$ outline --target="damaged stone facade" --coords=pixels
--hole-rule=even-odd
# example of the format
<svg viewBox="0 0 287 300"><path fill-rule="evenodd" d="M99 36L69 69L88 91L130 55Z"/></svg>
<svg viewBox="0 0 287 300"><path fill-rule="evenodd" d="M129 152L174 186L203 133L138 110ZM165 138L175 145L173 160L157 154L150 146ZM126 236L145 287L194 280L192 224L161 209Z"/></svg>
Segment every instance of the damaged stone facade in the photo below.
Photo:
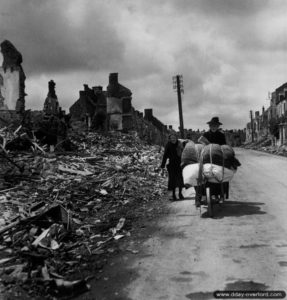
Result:
<svg viewBox="0 0 287 300"><path fill-rule="evenodd" d="M43 111L45 114L52 115L57 115L60 113L61 109L59 105L58 99L55 90L55 83L52 79L48 84L48 94L46 99L45 99Z"/></svg>
<svg viewBox="0 0 287 300"><path fill-rule="evenodd" d="M22 56L20 52L16 49L12 43L5 39L0 45L0 85L0 111L16 111L16 113L23 113L25 109L25 81L26 77L22 67ZM0 115L3 116L8 116L7 112ZM14 113L11 114L14 115Z"/></svg>
<svg viewBox="0 0 287 300"><path fill-rule="evenodd" d="M76 127L84 127L87 129L98 129L127 132L135 131L141 139L145 140L149 143L162 145L167 139L168 131L167 127L156 118L153 115L152 109L146 109L144 114L134 109L132 105L132 92L118 82L118 73L111 73L109 76L109 83L107 87L107 91L103 91L102 86L95 86L91 88L86 84L84 84L84 89L79 92L79 99L70 107L71 123Z"/></svg>
<svg viewBox="0 0 287 300"><path fill-rule="evenodd" d="M133 129L132 114L132 104L131 106L132 93L129 89L125 87L118 82L118 73L111 73L109 76L109 84L107 87L107 104L108 126L108 130L123 130L125 131Z"/></svg>
<svg viewBox="0 0 287 300"><path fill-rule="evenodd" d="M263 106L262 113L256 110L253 120L253 127L250 121L246 126L246 141L251 143L252 139L252 134L255 143L265 138L272 138L273 144L279 146L287 143L287 83L285 83L278 87L275 91L270 94L270 105L266 110Z"/></svg>
<svg viewBox="0 0 287 300"><path fill-rule="evenodd" d="M169 131L166 126L155 117L154 117L152 109L145 109L144 114L141 112L134 110L133 111L133 123L134 129L138 134L140 138L151 144L163 145L167 142L168 136Z"/></svg>
<svg viewBox="0 0 287 300"><path fill-rule="evenodd" d="M107 127L107 107L106 92L102 90L102 86L95 86L91 88L86 84L84 84L84 90L79 91L79 98L70 108L71 121L75 123L76 122L84 122L88 128L101 129L105 130Z"/></svg>
<svg viewBox="0 0 287 300"><path fill-rule="evenodd" d="M70 108L71 119L73 123L77 122L85 122L86 128L109 130L117 130L125 132L132 130L134 128L132 115L133 111L131 102L132 98L132 92L127 88L118 83L118 73L111 73L109 76L109 83L107 87L107 91L103 91L102 86L95 86L91 88L86 84L84 84L84 90L79 92L79 98Z"/></svg>

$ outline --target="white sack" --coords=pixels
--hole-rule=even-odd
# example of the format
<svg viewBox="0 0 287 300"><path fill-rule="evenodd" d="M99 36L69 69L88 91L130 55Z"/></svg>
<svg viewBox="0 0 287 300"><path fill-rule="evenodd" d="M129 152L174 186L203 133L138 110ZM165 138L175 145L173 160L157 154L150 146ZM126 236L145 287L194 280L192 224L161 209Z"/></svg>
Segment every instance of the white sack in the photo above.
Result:
<svg viewBox="0 0 287 300"><path fill-rule="evenodd" d="M220 181L226 182L231 181L236 171L237 170L231 170L227 168L224 168L224 173L222 166L215 165L213 164L208 164L208 163L203 165L203 174L205 178L206 178L208 182L217 183L222 182ZM184 167L183 172L183 176L184 184L187 184L193 186L197 186L197 182L199 170L199 164L197 163L195 164L191 164Z"/></svg>
<svg viewBox="0 0 287 300"><path fill-rule="evenodd" d="M223 182L227 182L231 180L236 172L237 171L226 168L222 168L222 166L220 166L213 164L211 164L207 163L203 165L203 174L205 178L206 178L208 182L217 183L221 182L223 178Z"/></svg>
<svg viewBox="0 0 287 300"><path fill-rule="evenodd" d="M199 169L199 165L197 162L196 164L192 164L185 166L182 173L183 173L183 176L184 184L188 184L192 186L197 186L197 181Z"/></svg>

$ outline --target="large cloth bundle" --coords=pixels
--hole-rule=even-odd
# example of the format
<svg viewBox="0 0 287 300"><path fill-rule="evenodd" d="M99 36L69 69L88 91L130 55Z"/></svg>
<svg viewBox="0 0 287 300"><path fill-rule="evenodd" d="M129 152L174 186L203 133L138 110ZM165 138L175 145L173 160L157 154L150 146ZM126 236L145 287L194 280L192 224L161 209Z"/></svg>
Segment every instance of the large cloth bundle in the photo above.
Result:
<svg viewBox="0 0 287 300"><path fill-rule="evenodd" d="M181 164L183 168L183 179L185 185L196 186L198 185L198 179L203 176L208 182L217 183L230 181L233 177L237 169L237 167L241 165L239 161L235 157L235 153L231 146L227 145L210 144L206 146L199 144L195 144L192 142L188 142L182 154Z"/></svg>
<svg viewBox="0 0 287 300"><path fill-rule="evenodd" d="M193 141L189 141L185 146L185 147L182 153L181 162L181 166L184 167L191 164L195 164L199 162L200 160L200 158L201 152L204 146L201 144L195 144Z"/></svg>
<svg viewBox="0 0 287 300"><path fill-rule="evenodd" d="M236 171L237 170L232 170L224 167L213 164L209 164L207 163L203 165L203 174L205 178L206 178L208 182L216 183L225 182L230 182L233 177Z"/></svg>
<svg viewBox="0 0 287 300"><path fill-rule="evenodd" d="M224 166L225 168L232 169L236 170L238 166L240 166L241 165L239 161L235 158L235 154L234 151L231 146L227 145L210 144L206 146L205 146L202 151L202 163L204 164L209 163L214 164L220 166Z"/></svg>
<svg viewBox="0 0 287 300"><path fill-rule="evenodd" d="M199 167L199 163L193 163L195 164L190 164L184 167L182 172L183 176L184 184L186 186L197 186L198 184Z"/></svg>
<svg viewBox="0 0 287 300"><path fill-rule="evenodd" d="M213 164L207 163L203 165L202 172L203 175L208 182L217 183L222 182L226 182L230 181L233 177L236 171ZM184 167L183 171L183 175L184 185L193 186L197 186L198 184L198 180L200 168L199 162L194 164L191 164Z"/></svg>

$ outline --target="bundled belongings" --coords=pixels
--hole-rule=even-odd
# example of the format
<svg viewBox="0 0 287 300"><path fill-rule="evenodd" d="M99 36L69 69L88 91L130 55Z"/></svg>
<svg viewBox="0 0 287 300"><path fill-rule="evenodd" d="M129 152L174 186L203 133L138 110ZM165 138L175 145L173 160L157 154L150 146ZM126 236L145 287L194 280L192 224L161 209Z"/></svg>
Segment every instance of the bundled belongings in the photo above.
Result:
<svg viewBox="0 0 287 300"><path fill-rule="evenodd" d="M199 163L193 163L195 164L190 164L184 167L182 173L183 171L183 179L185 187L187 188L191 186L197 186L198 184L199 167Z"/></svg>
<svg viewBox="0 0 287 300"><path fill-rule="evenodd" d="M224 166L226 168L236 170L238 166L240 166L241 165L239 161L235 158L235 154L234 151L231 146L227 145L210 144L206 146L205 146L202 152L202 160L203 164L209 163L220 166Z"/></svg>
<svg viewBox="0 0 287 300"><path fill-rule="evenodd" d="M223 182L227 182L231 180L233 176L237 169L237 167L241 165L239 161L235 157L234 151L231 146L227 145L210 144L201 148L200 153L200 158L198 158L198 151L196 151L196 144L188 143L186 146L182 156L183 175L184 181L185 186L197 186L198 184L199 175L203 175L208 182L218 183Z"/></svg>
<svg viewBox="0 0 287 300"><path fill-rule="evenodd" d="M200 144L196 144L192 141L189 141L186 145L182 153L181 162L182 169L183 168L190 164L194 164L199 162L202 149L203 149L204 145Z"/></svg>
<svg viewBox="0 0 287 300"><path fill-rule="evenodd" d="M199 164L200 160L201 152L204 146L204 145L200 144L196 144L192 141L191 141L186 144L186 145L182 153L181 162L181 167L183 168L183 172L184 184L187 186L196 186L197 184L199 169Z"/></svg>
<svg viewBox="0 0 287 300"><path fill-rule="evenodd" d="M231 181L235 173L235 171L224 167L212 164L204 164L203 167L202 171L204 176L207 180L209 182L215 183L226 182Z"/></svg>
<svg viewBox="0 0 287 300"><path fill-rule="evenodd" d="M216 165L208 163L209 164L204 164L202 167L202 172L205 178L210 182L216 183L229 181L233 178L235 171ZM198 180L200 168L200 163L195 163L197 164L191 164L186 166L183 170L183 177L185 186L197 186L198 184Z"/></svg>

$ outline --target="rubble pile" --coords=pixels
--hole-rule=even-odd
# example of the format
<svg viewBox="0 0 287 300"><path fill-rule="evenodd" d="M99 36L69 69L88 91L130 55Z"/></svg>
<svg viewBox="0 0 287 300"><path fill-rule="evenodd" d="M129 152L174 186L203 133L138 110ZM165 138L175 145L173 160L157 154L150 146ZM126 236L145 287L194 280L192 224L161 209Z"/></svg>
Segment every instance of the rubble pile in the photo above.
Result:
<svg viewBox="0 0 287 300"><path fill-rule="evenodd" d="M90 133L86 135L72 134L71 141L79 147L77 152L61 152L49 153L34 141L34 151L7 151L3 145L3 133L2 137L2 147L1 166L5 164L5 172L0 174L2 185L0 189L0 209L2 213L0 220L0 263L1 287L6 292L16 285L35 295L45 295L47 299L68 297L89 288L88 283L91 267L100 269L105 261L105 254L115 252L117 240L129 235L134 222L140 217L148 204L162 195L165 185L165 178L159 176L158 168L161 156L158 146L146 145L132 134L110 133L104 135L97 133Z"/></svg>
<svg viewBox="0 0 287 300"><path fill-rule="evenodd" d="M285 144L278 146L274 145L274 141L272 141L272 138L265 138L258 141L251 143L253 142L246 143L246 144L242 146L247 149L251 149L266 152L271 153L277 155L283 156L287 156L287 145L283 145Z"/></svg>

